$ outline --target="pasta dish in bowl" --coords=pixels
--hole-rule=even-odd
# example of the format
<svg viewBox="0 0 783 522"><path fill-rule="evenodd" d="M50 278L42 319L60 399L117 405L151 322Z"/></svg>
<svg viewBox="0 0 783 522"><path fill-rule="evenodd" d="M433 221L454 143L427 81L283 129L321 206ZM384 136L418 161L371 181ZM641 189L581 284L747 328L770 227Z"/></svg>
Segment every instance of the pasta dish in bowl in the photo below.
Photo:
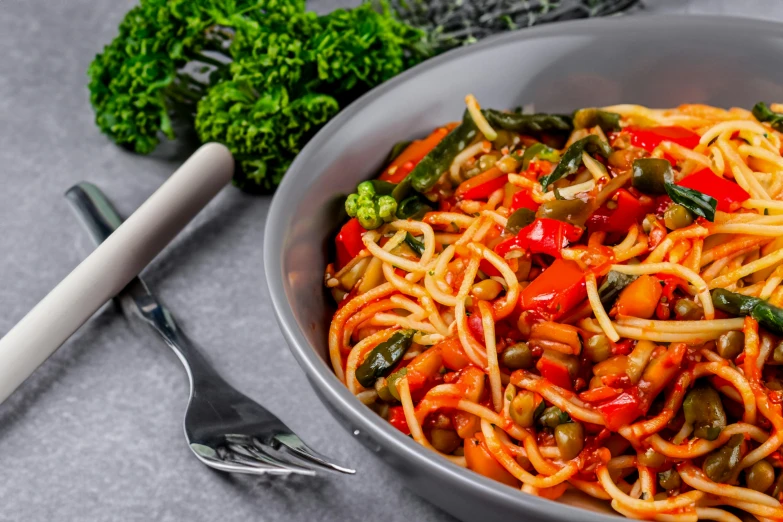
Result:
<svg viewBox="0 0 783 522"><path fill-rule="evenodd" d="M329 357L335 374L357 398L418 443L458 465L534 495L555 500L571 488L608 503L617 512L631 518L672 521L711 520L736 521L744 513L762 520L783 520L783 412L783 155L783 105L760 103L751 108L721 108L695 103L662 110L632 104L580 109L568 115L482 109L471 94L461 120L438 127L426 138L395 146L380 175L362 183L344 200L348 218L335 238L335 254L326 268L324 283L338 305L328 332Z"/></svg>

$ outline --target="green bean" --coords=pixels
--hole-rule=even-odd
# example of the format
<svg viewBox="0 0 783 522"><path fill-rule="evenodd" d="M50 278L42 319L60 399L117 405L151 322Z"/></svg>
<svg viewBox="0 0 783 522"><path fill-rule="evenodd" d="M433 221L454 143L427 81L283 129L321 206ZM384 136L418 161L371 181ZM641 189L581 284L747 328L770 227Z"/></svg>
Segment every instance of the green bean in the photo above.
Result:
<svg viewBox="0 0 783 522"><path fill-rule="evenodd" d="M573 459L580 453L584 446L584 432L581 424L570 422L556 426L554 433L556 444L560 452L562 459L569 460Z"/></svg>
<svg viewBox="0 0 783 522"><path fill-rule="evenodd" d="M783 335L783 309L770 304L759 298L741 295L724 289L712 289L711 294L712 300L715 308L732 315L741 316L745 316L749 315L758 321L760 325L776 335Z"/></svg>
<svg viewBox="0 0 783 522"><path fill-rule="evenodd" d="M388 391L394 400L399 401L401 400L399 393L396 386L397 382L403 377L407 374L407 368L401 368L401 369L393 373L386 379Z"/></svg>
<svg viewBox="0 0 783 522"><path fill-rule="evenodd" d="M387 340L381 343L370 352L356 371L356 377L360 384L367 388L372 386L377 378L382 376L386 376L391 370L401 359L412 343L412 339L415 331L411 329L397 331Z"/></svg>
<svg viewBox="0 0 783 522"><path fill-rule="evenodd" d="M658 473L658 481L661 487L665 490L669 491L678 489L681 487L682 483L681 479L677 471L673 467L672 469L662 472Z"/></svg>
<svg viewBox="0 0 783 522"><path fill-rule="evenodd" d="M540 179L542 189L546 190L549 185L564 177L575 173L582 164L582 153L586 152L593 155L598 154L606 158L612 153L612 147L605 141L595 135L590 135L575 142L566 150L554 171L550 174Z"/></svg>
<svg viewBox="0 0 783 522"><path fill-rule="evenodd" d="M670 230L674 230L686 227L692 224L694 220L693 214L687 209L684 206L675 204L670 206L664 213L664 222L666 227Z"/></svg>
<svg viewBox="0 0 783 522"><path fill-rule="evenodd" d="M665 184L673 182L673 173L670 162L668 160L656 158L641 158L634 160L632 170L632 186L642 192L649 194L666 194Z"/></svg>
<svg viewBox="0 0 783 522"><path fill-rule="evenodd" d="M553 428L570 421L570 416L555 406L551 406L543 411L538 419L539 423L546 427Z"/></svg>
<svg viewBox="0 0 783 522"><path fill-rule="evenodd" d="M741 460L741 445L744 440L744 434L737 434L732 436L726 444L706 457L703 464L703 469L706 475L714 482L725 482L731 478L734 470L739 464Z"/></svg>
<svg viewBox="0 0 783 522"><path fill-rule="evenodd" d="M398 205L396 216L400 219L419 219L432 209L428 200L419 194L415 194L401 201Z"/></svg>
<svg viewBox="0 0 783 522"><path fill-rule="evenodd" d="M535 395L531 391L523 390L516 395L509 405L509 414L513 421L523 428L529 428L533 426L535 419L535 415L537 408L535 402Z"/></svg>
<svg viewBox="0 0 783 522"><path fill-rule="evenodd" d="M404 242L418 255L421 256L425 249L425 244L418 240L409 232L407 232Z"/></svg>
<svg viewBox="0 0 783 522"><path fill-rule="evenodd" d="M566 134L572 130L573 126L571 117L566 115L548 114L525 114L504 112L491 109L481 110L491 127L524 134L557 133L562 133Z"/></svg>
<svg viewBox="0 0 783 522"><path fill-rule="evenodd" d="M726 415L718 392L708 386L702 386L693 389L688 392L683 402L683 410L686 422L694 426L694 436L708 440L715 440L726 425Z"/></svg>
<svg viewBox="0 0 783 522"><path fill-rule="evenodd" d="M783 132L783 113L773 111L763 102L757 102L752 109L753 116L761 122L769 122L772 127L776 130Z"/></svg>
<svg viewBox="0 0 783 522"><path fill-rule="evenodd" d="M761 492L765 492L770 489L775 481L775 471L772 465L767 460L761 460L757 462L746 471L746 483L748 488Z"/></svg>
<svg viewBox="0 0 783 522"><path fill-rule="evenodd" d="M506 233L515 235L519 233L520 230L530 224L535 220L536 214L533 210L524 207L516 210L509 217L505 229Z"/></svg>
<svg viewBox="0 0 783 522"><path fill-rule="evenodd" d="M461 124L444 137L413 169L406 178L407 181L413 189L421 193L429 191L437 182L443 173L449 169L455 157L467 147L479 134L478 129L469 112L465 111Z"/></svg>
<svg viewBox="0 0 783 522"><path fill-rule="evenodd" d="M574 111L573 120L574 129L579 129L590 128L598 126L605 132L610 132L620 130L620 115L616 113L610 112L595 108L585 108Z"/></svg>
<svg viewBox="0 0 783 522"><path fill-rule="evenodd" d="M500 362L507 368L511 370L524 369L530 369L534 364L532 352L528 345L523 342L521 342L508 347L502 352Z"/></svg>
<svg viewBox="0 0 783 522"><path fill-rule="evenodd" d="M730 331L723 334L718 338L717 345L717 353L722 357L730 360L735 358L744 350L744 333L739 331Z"/></svg>

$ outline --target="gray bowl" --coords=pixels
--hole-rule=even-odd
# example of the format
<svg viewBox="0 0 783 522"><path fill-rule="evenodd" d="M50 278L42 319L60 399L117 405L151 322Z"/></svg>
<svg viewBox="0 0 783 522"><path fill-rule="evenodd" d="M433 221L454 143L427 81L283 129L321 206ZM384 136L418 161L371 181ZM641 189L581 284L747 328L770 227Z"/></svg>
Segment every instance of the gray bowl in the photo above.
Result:
<svg viewBox="0 0 783 522"><path fill-rule="evenodd" d="M783 26L773 23L722 17L680 16L641 16L560 23L510 33L434 58L371 91L343 111L309 143L290 168L273 201L265 230L264 259L267 279L278 320L293 353L322 402L348 431L402 476L409 488L462 520L504 521L523 515L526 520L562 520L603 521L611 518L575 496L554 502L527 495L452 464L414 443L359 402L334 376L328 363L327 333L333 305L323 288L323 273L333 235L344 218L341 196L351 192L357 183L376 174L390 148L396 141L422 136L438 125L459 119L464 109L464 95L472 92L485 107L510 108L531 103L542 112L570 112L576 108L633 102L654 107L672 107L686 102L750 108L757 100L781 101L783 79Z"/></svg>

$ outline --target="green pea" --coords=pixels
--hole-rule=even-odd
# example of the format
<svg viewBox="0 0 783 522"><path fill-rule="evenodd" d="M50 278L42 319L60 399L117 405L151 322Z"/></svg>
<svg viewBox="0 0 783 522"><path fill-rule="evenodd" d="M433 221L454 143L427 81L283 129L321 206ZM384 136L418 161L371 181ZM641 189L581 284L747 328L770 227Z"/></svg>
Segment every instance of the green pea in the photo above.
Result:
<svg viewBox="0 0 783 522"><path fill-rule="evenodd" d="M559 425L567 422L570 420L570 416L555 406L548 407L541 414L538 420L544 427L555 428Z"/></svg>
<svg viewBox="0 0 783 522"><path fill-rule="evenodd" d="M365 181L357 184L357 192L358 196L362 197L366 197L371 199L376 193L374 185L371 181Z"/></svg>
<svg viewBox="0 0 783 522"><path fill-rule="evenodd" d="M504 350L501 355L501 363L507 368L511 370L524 369L530 369L534 364L532 352L528 345L524 342L520 342L509 347Z"/></svg>
<svg viewBox="0 0 783 522"><path fill-rule="evenodd" d="M602 362L610 357L612 353L612 348L606 335L602 334L597 334L587 339L585 350L587 357L594 363Z"/></svg>
<svg viewBox="0 0 783 522"><path fill-rule="evenodd" d="M380 227L383 223L383 219L378 214L374 206L360 206L357 212L357 218L361 226L367 230L372 230Z"/></svg>
<svg viewBox="0 0 783 522"><path fill-rule="evenodd" d="M715 440L726 425L726 415L718 392L709 386L703 386L690 390L683 401L683 409L686 421L694 426L694 436L708 440Z"/></svg>
<svg viewBox="0 0 783 522"><path fill-rule="evenodd" d="M454 430L448 429L436 429L432 429L430 436L432 445L437 450L446 454L451 454L462 444L462 440Z"/></svg>
<svg viewBox="0 0 783 522"><path fill-rule="evenodd" d="M645 466L652 468L659 468L664 465L666 459L665 456L657 452L653 448L648 448L645 452L640 454L638 458L639 463Z"/></svg>
<svg viewBox="0 0 783 522"><path fill-rule="evenodd" d="M563 459L568 460L575 458L580 453L584 446L584 432L581 424L571 422L556 426L554 433L557 446Z"/></svg>
<svg viewBox="0 0 783 522"><path fill-rule="evenodd" d="M347 198L345 204L345 209L347 214L351 217L356 217L359 206L358 202L359 198L358 194L352 192Z"/></svg>
<svg viewBox="0 0 783 522"><path fill-rule="evenodd" d="M669 491L678 489L681 487L682 483L681 479L677 471L673 468L663 472L658 473L658 481L661 487L665 490Z"/></svg>
<svg viewBox="0 0 783 522"><path fill-rule="evenodd" d="M772 465L767 460L762 460L757 462L746 471L746 483L748 488L761 492L765 492L770 489L775 481L775 471Z"/></svg>
<svg viewBox="0 0 783 522"><path fill-rule="evenodd" d="M664 214L664 221L665 225L668 229L673 230L686 227L693 223L694 217L692 213L682 205L675 204L669 207Z"/></svg>
<svg viewBox="0 0 783 522"><path fill-rule="evenodd" d="M391 196L386 195L378 198L378 214L384 221L389 222L395 219L395 214L397 210L398 204L396 200Z"/></svg>
<svg viewBox="0 0 783 522"><path fill-rule="evenodd" d="M744 333L739 331L730 331L723 334L718 338L717 345L717 353L722 357L726 359L734 359L744 350Z"/></svg>
<svg viewBox="0 0 783 522"><path fill-rule="evenodd" d="M478 164L481 171L485 171L489 169L494 166L496 162L500 159L501 155L497 152L492 152L482 155L479 159Z"/></svg>
<svg viewBox="0 0 783 522"><path fill-rule="evenodd" d="M529 391L520 391L514 398L509 405L509 414L513 421L522 427L527 428L532 427L534 423L536 410L535 397L533 393Z"/></svg>
<svg viewBox="0 0 783 522"><path fill-rule="evenodd" d="M683 320L699 320L703 319L704 315L702 307L700 305L689 299L678 299L675 304L674 309L677 317Z"/></svg>
<svg viewBox="0 0 783 522"><path fill-rule="evenodd" d="M725 482L730 479L733 473L734 469L738 466L741 459L741 445L744 440L744 435L740 434L736 434L729 440L727 444L712 453L705 458L703 465L703 470L708 477L715 482Z"/></svg>

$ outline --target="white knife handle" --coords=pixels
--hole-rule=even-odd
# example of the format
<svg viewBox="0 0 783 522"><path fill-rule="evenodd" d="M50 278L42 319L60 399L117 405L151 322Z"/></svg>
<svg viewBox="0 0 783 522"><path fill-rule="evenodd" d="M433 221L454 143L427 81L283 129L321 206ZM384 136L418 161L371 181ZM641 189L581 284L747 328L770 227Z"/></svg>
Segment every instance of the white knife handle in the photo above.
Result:
<svg viewBox="0 0 783 522"><path fill-rule="evenodd" d="M36 369L103 305L120 292L185 226L230 180L233 174L234 162L230 152L222 145L211 143L201 147L102 244L67 276L0 340L0 404L13 393Z"/></svg>

